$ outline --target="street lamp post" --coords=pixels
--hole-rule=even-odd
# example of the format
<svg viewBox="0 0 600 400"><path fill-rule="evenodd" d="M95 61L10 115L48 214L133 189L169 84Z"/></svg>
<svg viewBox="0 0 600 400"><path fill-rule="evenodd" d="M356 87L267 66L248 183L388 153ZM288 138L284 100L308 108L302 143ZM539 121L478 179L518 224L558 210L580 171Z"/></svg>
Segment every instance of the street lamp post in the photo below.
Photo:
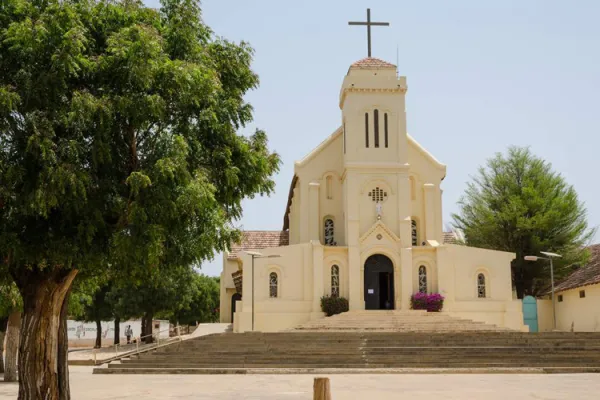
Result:
<svg viewBox="0 0 600 400"><path fill-rule="evenodd" d="M255 322L255 311L254 306L255 302L254 277L254 260L257 258L275 258L282 257L279 255L267 255L265 256L258 252L250 251L245 252L248 254L252 257L252 306L251 304L252 310L252 331L254 331Z"/></svg>
<svg viewBox="0 0 600 400"><path fill-rule="evenodd" d="M553 258L561 258L562 256L558 254L549 252L539 252L547 257L535 256L525 256L524 259L528 261L536 261L540 259L549 260L550 264L551 280L551 295L553 318L553 330L556 330L556 326L555 297L554 283L553 266Z"/></svg>

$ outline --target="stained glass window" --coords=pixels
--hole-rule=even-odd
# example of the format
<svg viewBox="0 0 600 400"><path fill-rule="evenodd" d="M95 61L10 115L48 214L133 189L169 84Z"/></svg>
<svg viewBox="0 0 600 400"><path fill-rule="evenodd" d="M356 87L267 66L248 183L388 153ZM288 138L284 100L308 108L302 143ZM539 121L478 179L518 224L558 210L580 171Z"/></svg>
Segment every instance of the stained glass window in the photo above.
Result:
<svg viewBox="0 0 600 400"><path fill-rule="evenodd" d="M331 296L334 297L339 297L340 294L339 289L339 268L336 264L331 267Z"/></svg>
<svg viewBox="0 0 600 400"><path fill-rule="evenodd" d="M329 218L325 220L324 227L324 244L330 246L335 245L334 236L334 224L333 220Z"/></svg>
<svg viewBox="0 0 600 400"><path fill-rule="evenodd" d="M419 268L418 272L419 286L419 292L422 293L427 293L427 274L426 267L422 265Z"/></svg>
<svg viewBox="0 0 600 400"><path fill-rule="evenodd" d="M477 282L478 298L485 298L486 296L486 286L485 277L483 273L479 273L477 278Z"/></svg>
<svg viewBox="0 0 600 400"><path fill-rule="evenodd" d="M271 273L270 274L269 281L270 297L273 298L277 298L278 296L278 278L277 273L273 272Z"/></svg>
<svg viewBox="0 0 600 400"><path fill-rule="evenodd" d="M412 244L413 246L417 246L418 244L418 240L417 223L415 220L411 220L411 226L412 240Z"/></svg>

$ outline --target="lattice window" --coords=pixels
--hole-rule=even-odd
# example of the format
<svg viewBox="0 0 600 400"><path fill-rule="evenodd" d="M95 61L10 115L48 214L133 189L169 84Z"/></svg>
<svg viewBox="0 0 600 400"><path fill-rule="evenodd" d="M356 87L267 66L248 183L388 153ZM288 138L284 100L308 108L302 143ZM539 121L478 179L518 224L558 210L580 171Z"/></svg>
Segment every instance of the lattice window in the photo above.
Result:
<svg viewBox="0 0 600 400"><path fill-rule="evenodd" d="M368 196L371 197L372 201L377 203L378 202L382 202L386 200L388 195L385 191L378 187L376 187L368 193Z"/></svg>
<svg viewBox="0 0 600 400"><path fill-rule="evenodd" d="M333 220L329 218L325 220L324 227L324 244L332 246L335 245L334 236L334 222Z"/></svg>
<svg viewBox="0 0 600 400"><path fill-rule="evenodd" d="M277 298L278 296L278 277L277 273L273 272L271 272L269 278L269 288L270 298Z"/></svg>
<svg viewBox="0 0 600 400"><path fill-rule="evenodd" d="M334 264L331 268L331 297L339 297L340 293L339 286L340 288L339 279L339 266L335 265Z"/></svg>
<svg viewBox="0 0 600 400"><path fill-rule="evenodd" d="M427 274L426 267L422 265L419 268L418 272L419 284L419 292L422 293L427 293Z"/></svg>
<svg viewBox="0 0 600 400"><path fill-rule="evenodd" d="M415 220L411 220L411 228L412 240L412 244L413 246L417 246L418 244L418 236L417 223Z"/></svg>
<svg viewBox="0 0 600 400"><path fill-rule="evenodd" d="M479 273L477 279L477 284L478 298L486 298L486 287L485 276L483 273Z"/></svg>

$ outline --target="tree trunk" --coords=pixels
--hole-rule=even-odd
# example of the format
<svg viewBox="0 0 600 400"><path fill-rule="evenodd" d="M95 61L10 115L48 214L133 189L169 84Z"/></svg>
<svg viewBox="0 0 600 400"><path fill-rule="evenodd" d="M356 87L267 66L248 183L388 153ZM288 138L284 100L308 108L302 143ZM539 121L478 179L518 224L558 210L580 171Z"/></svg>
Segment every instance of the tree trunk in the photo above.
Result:
<svg viewBox="0 0 600 400"><path fill-rule="evenodd" d="M21 313L17 311L13 311L9 316L6 337L6 356L4 376L4 382L13 382L17 381L17 361L19 345L19 341L21 321Z"/></svg>
<svg viewBox="0 0 600 400"><path fill-rule="evenodd" d="M23 300L23 314L19 353L19 391L18 400L64 400L68 394L60 393L62 383L64 387L64 378L60 379L60 374L67 370L66 365L59 366L59 363L66 364L66 360L63 356L59 356L59 336L61 316L67 295L78 270L67 271L61 270L42 273L35 266L27 272L20 270L18 274L13 274Z"/></svg>
<svg viewBox="0 0 600 400"><path fill-rule="evenodd" d="M5 335L3 331L0 330L0 373L4 374L4 339Z"/></svg>
<svg viewBox="0 0 600 400"><path fill-rule="evenodd" d="M145 325L145 333L146 337L144 338L143 342L148 344L154 342L154 337L152 336L153 330L153 314L149 313L146 313L143 318L142 321L142 325Z"/></svg>
<svg viewBox="0 0 600 400"><path fill-rule="evenodd" d="M101 348L102 344L101 342L102 336L102 332L101 321L102 320L98 319L94 322L96 322L96 337L95 344L94 348Z"/></svg>
<svg viewBox="0 0 600 400"><path fill-rule="evenodd" d="M120 319L119 317L115 317L114 322L114 344L120 344Z"/></svg>
<svg viewBox="0 0 600 400"><path fill-rule="evenodd" d="M59 400L70 400L70 386L69 381L68 358L68 329L67 324L68 310L68 306L71 289L70 289L65 297L61 311L60 318L60 323L58 337L58 374L59 396Z"/></svg>

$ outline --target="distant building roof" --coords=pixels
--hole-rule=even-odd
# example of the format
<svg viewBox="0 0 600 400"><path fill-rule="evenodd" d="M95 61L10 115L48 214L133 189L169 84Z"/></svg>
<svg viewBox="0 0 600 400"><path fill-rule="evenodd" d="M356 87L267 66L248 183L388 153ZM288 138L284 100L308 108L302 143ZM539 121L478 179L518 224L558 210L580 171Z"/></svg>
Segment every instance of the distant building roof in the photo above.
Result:
<svg viewBox="0 0 600 400"><path fill-rule="evenodd" d="M350 68L366 69L381 68L396 68L395 65L380 59L371 57L367 57L357 61L352 64Z"/></svg>
<svg viewBox="0 0 600 400"><path fill-rule="evenodd" d="M459 238L458 237L455 232L450 231L448 232L443 232L443 243L452 244L456 244L460 242Z"/></svg>
<svg viewBox="0 0 600 400"><path fill-rule="evenodd" d="M289 231L244 231L242 234L242 239L240 243L234 244L231 246L231 250L228 255L228 259L234 259L238 258L238 253L243 251L258 250L270 247L289 246Z"/></svg>
<svg viewBox="0 0 600 400"><path fill-rule="evenodd" d="M555 286L555 292L562 291L600 283L600 244L596 244L588 247L591 254L588 264L576 270Z"/></svg>

